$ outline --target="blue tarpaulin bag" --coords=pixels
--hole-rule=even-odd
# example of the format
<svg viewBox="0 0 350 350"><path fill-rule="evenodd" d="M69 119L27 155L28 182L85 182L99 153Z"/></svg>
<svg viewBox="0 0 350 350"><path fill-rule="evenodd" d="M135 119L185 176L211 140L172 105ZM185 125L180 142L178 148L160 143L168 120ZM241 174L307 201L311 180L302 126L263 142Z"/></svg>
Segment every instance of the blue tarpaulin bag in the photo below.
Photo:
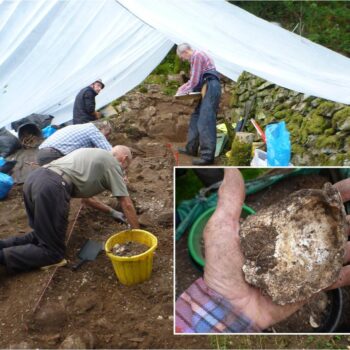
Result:
<svg viewBox="0 0 350 350"><path fill-rule="evenodd" d="M13 178L10 176L6 174L0 172L0 200L6 198L14 183Z"/></svg>
<svg viewBox="0 0 350 350"><path fill-rule="evenodd" d="M41 130L42 134L42 135L45 139L47 138L57 131L57 129L50 125L46 127Z"/></svg>
<svg viewBox="0 0 350 350"><path fill-rule="evenodd" d="M290 135L287 129L284 121L268 125L267 126L265 132L266 136L267 152L267 166L286 166L290 165L291 154L291 150Z"/></svg>

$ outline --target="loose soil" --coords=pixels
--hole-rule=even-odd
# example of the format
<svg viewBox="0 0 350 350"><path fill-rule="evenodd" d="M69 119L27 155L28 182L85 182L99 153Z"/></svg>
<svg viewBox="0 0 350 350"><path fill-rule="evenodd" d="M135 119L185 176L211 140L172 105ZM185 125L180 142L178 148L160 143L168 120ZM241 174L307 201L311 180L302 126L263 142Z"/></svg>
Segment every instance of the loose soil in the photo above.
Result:
<svg viewBox="0 0 350 350"><path fill-rule="evenodd" d="M318 328L326 322L330 314L331 308L331 304L332 300L330 296L325 292L321 292L311 299L312 300L299 310L287 319L275 325L268 330L272 332L283 333L312 333Z"/></svg>
<svg viewBox="0 0 350 350"><path fill-rule="evenodd" d="M139 243L137 242L129 241L123 244L116 244L112 249L112 253L117 256L128 257L141 254L145 252L150 248L144 244Z"/></svg>
<svg viewBox="0 0 350 350"><path fill-rule="evenodd" d="M127 287L118 282L111 263L103 252L93 262L88 262L75 272L70 269L86 239L105 240L116 232L127 229L125 225L120 224L104 214L94 210L80 206L80 200L72 200L70 219L71 234L67 246L68 266L46 271L39 270L8 277L0 268L0 348L153 348L204 349L217 348L220 344L227 348L304 348L318 345L303 337L243 337L173 336L173 214L172 185L173 164L191 165L192 157L177 154L175 146L183 146L186 140L189 117L194 108L194 103L190 101L177 102L160 92L159 86L154 86L144 95L134 90L125 96L126 105L111 118L114 130L110 140L113 145L122 144L132 147L134 159L128 172L129 182L128 188L135 205L142 228L155 234L158 239L158 247L155 254L151 279L141 284ZM0 238L23 234L29 230L21 192L23 185L17 184L11 191L8 198L0 203ZM177 285L176 296L203 273L189 258L185 236L177 243L176 256ZM36 149L21 149L13 157L18 160L16 172L18 183L22 183L27 173L34 168ZM258 202L274 201L275 191L270 191L268 198L252 199L252 207L258 209ZM98 196L102 201L119 209L114 199L107 192ZM228 93L223 95L222 105L228 105ZM328 338L324 337L323 343L328 345ZM335 340L330 339L329 343L335 345ZM283 196L283 188L278 189ZM293 189L291 184L288 191Z"/></svg>
<svg viewBox="0 0 350 350"><path fill-rule="evenodd" d="M0 348L196 348L206 348L211 347L207 336L190 338L173 335L173 186L172 178L174 157L170 147L154 138L140 137L137 141L126 133L125 143L133 148L134 159L128 170L128 189L135 206L142 228L154 234L158 239L158 247L155 252L151 279L135 286L124 286L118 281L110 261L103 251L94 261L86 262L78 271L71 271L72 264L77 261L79 250L87 239L106 241L112 234L127 229L126 225L116 222L112 217L95 210L80 206L80 199L71 200L70 227L66 255L68 266L45 271L37 270L8 277L4 271L0 269ZM1 202L0 209L1 226L0 239L10 236L21 235L29 230L22 195L22 185L18 184L11 190L7 199ZM100 200L120 210L115 199L107 191L98 196ZM112 137L112 144L122 143L115 134ZM26 151L21 149L21 161L26 160ZM34 157L32 150L28 150L30 157ZM28 170L36 167L31 163Z"/></svg>

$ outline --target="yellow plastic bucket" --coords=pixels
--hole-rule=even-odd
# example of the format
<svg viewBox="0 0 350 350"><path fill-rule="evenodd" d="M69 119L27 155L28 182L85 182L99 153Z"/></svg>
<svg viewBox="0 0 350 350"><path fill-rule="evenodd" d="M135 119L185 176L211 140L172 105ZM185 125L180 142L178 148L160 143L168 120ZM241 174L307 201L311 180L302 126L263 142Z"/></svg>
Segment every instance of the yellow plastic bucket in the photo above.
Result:
<svg viewBox="0 0 350 350"><path fill-rule="evenodd" d="M111 236L105 243L105 250L107 255L111 261L118 280L125 285L132 285L146 281L151 277L153 262L153 258L154 252L157 247L158 241L154 235L146 231L137 229L133 229L119 232ZM111 252L115 244L122 244L129 241L137 242L146 245L150 248L145 252L141 254L128 257L116 256Z"/></svg>

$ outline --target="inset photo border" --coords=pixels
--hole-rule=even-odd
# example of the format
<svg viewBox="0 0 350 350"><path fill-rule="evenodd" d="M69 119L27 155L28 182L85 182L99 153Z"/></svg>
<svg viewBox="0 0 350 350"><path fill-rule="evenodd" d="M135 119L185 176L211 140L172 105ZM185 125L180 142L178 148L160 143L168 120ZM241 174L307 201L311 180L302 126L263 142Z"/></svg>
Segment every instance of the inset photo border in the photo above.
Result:
<svg viewBox="0 0 350 350"><path fill-rule="evenodd" d="M350 260L350 246L348 242L350 210L350 168L313 167L303 168L288 168L174 167L174 334L296 334L301 335L342 334L350 332L350 272L348 264Z"/></svg>

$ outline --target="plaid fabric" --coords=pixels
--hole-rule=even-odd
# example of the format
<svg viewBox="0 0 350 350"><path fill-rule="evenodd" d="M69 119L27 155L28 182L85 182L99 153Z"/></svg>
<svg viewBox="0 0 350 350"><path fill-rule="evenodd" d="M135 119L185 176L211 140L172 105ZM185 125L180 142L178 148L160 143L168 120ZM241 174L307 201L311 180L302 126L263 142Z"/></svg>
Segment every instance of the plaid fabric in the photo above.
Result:
<svg viewBox="0 0 350 350"><path fill-rule="evenodd" d="M42 143L39 147L39 149L46 148L53 148L59 151L64 155L66 155L77 149L82 148L100 148L109 151L113 148L112 147L103 134L91 123L87 123L85 124L69 125L57 131Z"/></svg>
<svg viewBox="0 0 350 350"><path fill-rule="evenodd" d="M180 87L178 91L179 94L184 94L192 91L199 83L202 75L206 72L210 70L216 70L213 60L203 52L194 50L190 60L191 66L191 76L189 81L185 84Z"/></svg>
<svg viewBox="0 0 350 350"><path fill-rule="evenodd" d="M234 306L219 294L209 288L204 281L203 278L199 278L180 296L176 302L176 333L248 333L261 331L254 326L252 321L242 314L234 311Z"/></svg>

